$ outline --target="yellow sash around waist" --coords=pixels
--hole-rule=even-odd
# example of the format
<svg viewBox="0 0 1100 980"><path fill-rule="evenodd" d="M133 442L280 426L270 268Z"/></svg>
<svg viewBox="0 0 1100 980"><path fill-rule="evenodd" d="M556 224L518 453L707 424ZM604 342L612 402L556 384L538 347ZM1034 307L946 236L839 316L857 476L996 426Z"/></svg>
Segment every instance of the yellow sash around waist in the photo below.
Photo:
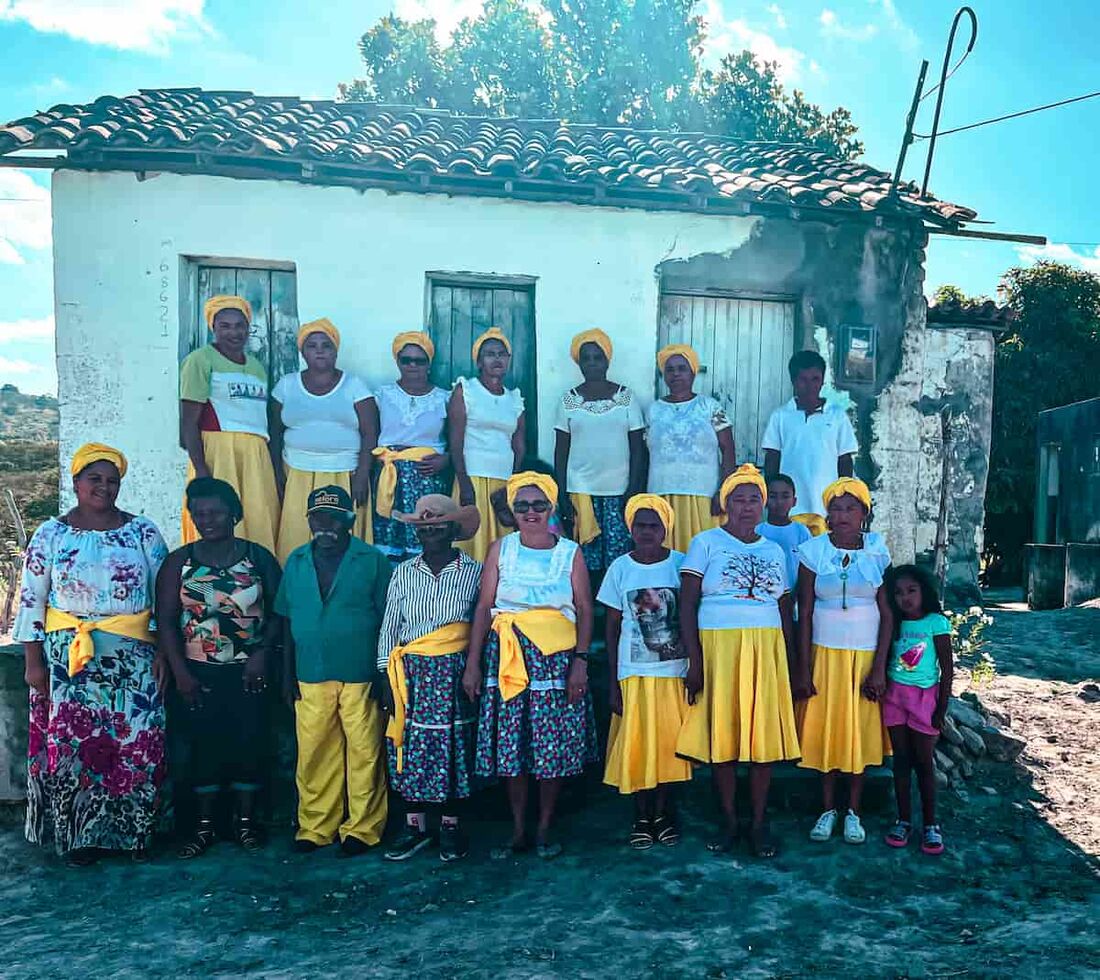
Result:
<svg viewBox="0 0 1100 980"><path fill-rule="evenodd" d="M69 676L74 676L85 668L94 656L94 641L91 635L95 630L146 642L156 642L149 628L152 612L148 610L139 613L114 615L97 620L82 620L67 612L49 607L46 614L45 627L46 633L74 629L76 634L69 648Z"/></svg>
<svg viewBox="0 0 1100 980"><path fill-rule="evenodd" d="M570 499L574 512L574 535L576 542L582 546L590 542L600 535L601 529L596 517L591 495L579 493L569 493Z"/></svg>
<svg viewBox="0 0 1100 980"><path fill-rule="evenodd" d="M532 609L519 613L499 612L492 621L491 629L499 635L500 650L498 683L502 699L507 702L527 689L529 679L520 643L515 631L519 630L545 655L551 655L575 648L577 640L576 625L556 609Z"/></svg>
<svg viewBox="0 0 1100 980"><path fill-rule="evenodd" d="M376 447L372 454L380 459L382 467L377 484L375 499L376 512L382 517L391 518L398 476L396 461L420 461L436 453L435 449L428 447L410 447L403 450L392 450L385 447Z"/></svg>
<svg viewBox="0 0 1100 980"><path fill-rule="evenodd" d="M407 644L393 648L388 659L387 672L394 703L394 712L387 726L386 734L395 747L397 760L397 772L403 772L403 741L408 701L407 680L403 660L406 654L437 656L455 653L468 648L471 627L469 622L458 622L443 626Z"/></svg>

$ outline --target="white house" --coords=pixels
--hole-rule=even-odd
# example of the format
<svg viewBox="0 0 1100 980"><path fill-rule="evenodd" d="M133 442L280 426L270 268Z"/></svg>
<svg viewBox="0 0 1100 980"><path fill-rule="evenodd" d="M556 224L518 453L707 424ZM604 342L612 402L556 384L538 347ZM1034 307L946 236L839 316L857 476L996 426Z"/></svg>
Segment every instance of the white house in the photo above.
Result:
<svg viewBox="0 0 1100 980"><path fill-rule="evenodd" d="M839 397L848 397L862 447L856 466L876 492L875 528L886 532L896 559L945 562L948 536L971 555L979 542L981 520L951 521L958 485L982 498L988 440L954 469L944 443L960 417L988 412L992 342L981 328L931 329L922 292L924 248L929 230L952 231L976 216L971 210L926 197L905 183L892 194L889 174L804 147L543 121L464 118L445 112L186 89L153 91L50 110L0 127L0 164L52 167L57 344L62 458L87 438L118 444L133 461L124 502L150 515L171 539L177 535L186 457L178 445L177 374L180 359L207 339L201 304L213 292L242 292L256 309L253 346L275 377L295 369L297 320L328 316L344 333L340 364L377 384L394 377L389 340L398 331L427 325L437 344L436 378L442 383L470 370L470 338L491 324L512 334L514 379L525 391L538 452L550 458L555 399L579 378L567 350L575 331L600 325L616 343L611 375L651 399L657 392L654 352L667 341L691 341L703 357L699 388L723 399L734 419L739 458L761 460L759 441L769 412L790 395L785 363L793 350L813 345L826 356ZM961 358L973 367L961 383L949 370Z"/></svg>

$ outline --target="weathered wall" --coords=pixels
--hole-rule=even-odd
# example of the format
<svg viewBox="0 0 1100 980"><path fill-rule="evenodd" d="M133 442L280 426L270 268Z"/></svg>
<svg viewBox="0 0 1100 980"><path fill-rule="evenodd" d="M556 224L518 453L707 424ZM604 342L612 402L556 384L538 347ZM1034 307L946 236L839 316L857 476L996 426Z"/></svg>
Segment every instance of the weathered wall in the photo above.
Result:
<svg viewBox="0 0 1100 980"><path fill-rule="evenodd" d="M26 756L29 714L27 686L24 681L24 664L21 646L0 647L0 804L24 800L26 791Z"/></svg>
<svg viewBox="0 0 1100 980"><path fill-rule="evenodd" d="M1100 397L1038 413L1037 444L1055 443L1059 445L1059 484L1057 525L1059 542L1100 542L1100 467L1096 464L1097 442L1100 438Z"/></svg>

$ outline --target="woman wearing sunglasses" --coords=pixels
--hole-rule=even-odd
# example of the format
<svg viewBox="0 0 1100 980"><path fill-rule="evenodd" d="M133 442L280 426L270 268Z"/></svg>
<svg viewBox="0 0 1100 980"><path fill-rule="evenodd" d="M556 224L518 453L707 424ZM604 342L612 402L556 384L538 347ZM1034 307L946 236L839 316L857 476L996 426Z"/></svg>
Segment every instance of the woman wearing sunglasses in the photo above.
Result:
<svg viewBox="0 0 1100 980"><path fill-rule="evenodd" d="M510 477L505 488L518 531L492 543L485 562L478 604L473 619L463 686L471 702L481 694L475 770L479 776L504 778L513 819L511 839L491 855L503 860L530 847L525 824L529 780L532 776L539 784L539 816L535 842L539 858L554 858L563 850L549 835L563 779L580 773L585 764L596 760L595 726L588 687L587 660L593 617L588 571L578 544L554 534L548 526L559 495L554 478L528 470Z"/></svg>
<svg viewBox="0 0 1100 980"><path fill-rule="evenodd" d="M375 391L380 427L377 448L373 451L379 465L376 476L373 528L375 546L395 564L419 554L422 549L413 527L392 518L394 511L411 513L420 497L432 494L449 494L449 458L445 442L449 393L430 382L429 371L435 348L428 334L418 331L398 333L392 344L392 351L399 370L398 380Z"/></svg>

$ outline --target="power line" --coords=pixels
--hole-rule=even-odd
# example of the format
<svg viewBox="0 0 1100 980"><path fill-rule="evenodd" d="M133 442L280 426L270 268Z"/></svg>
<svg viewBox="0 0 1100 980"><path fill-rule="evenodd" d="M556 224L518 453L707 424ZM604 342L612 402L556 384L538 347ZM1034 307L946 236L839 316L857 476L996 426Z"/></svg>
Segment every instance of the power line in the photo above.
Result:
<svg viewBox="0 0 1100 980"><path fill-rule="evenodd" d="M936 134L940 137L974 129L995 123L1016 118L1098 97L1100 97L1100 91L1090 93L1052 103L1012 113L974 123L948 130L942 131ZM914 133L913 138L918 139L931 139L930 134L920 134Z"/></svg>

